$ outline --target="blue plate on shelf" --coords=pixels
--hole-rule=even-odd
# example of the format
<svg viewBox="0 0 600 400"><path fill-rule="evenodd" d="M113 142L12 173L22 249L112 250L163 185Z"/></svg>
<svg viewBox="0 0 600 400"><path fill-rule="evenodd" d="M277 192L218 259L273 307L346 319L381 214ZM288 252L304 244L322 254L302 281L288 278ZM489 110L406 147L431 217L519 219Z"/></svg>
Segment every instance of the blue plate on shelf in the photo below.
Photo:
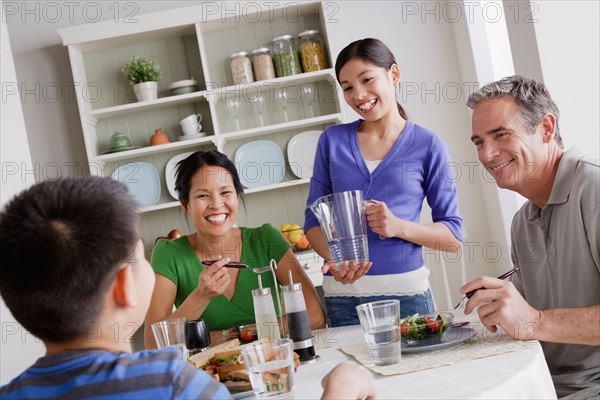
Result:
<svg viewBox="0 0 600 400"><path fill-rule="evenodd" d="M141 207L145 207L157 204L159 200L161 192L160 178L156 169L153 165L147 162L133 162L122 165L113 171L111 178L126 185L130 193Z"/></svg>
<svg viewBox="0 0 600 400"><path fill-rule="evenodd" d="M285 162L282 150L274 141L266 140L259 140L244 144L237 149L235 156L235 162L240 178L242 185L247 188L255 188L271 184L276 184L283 180L285 168Z"/></svg>

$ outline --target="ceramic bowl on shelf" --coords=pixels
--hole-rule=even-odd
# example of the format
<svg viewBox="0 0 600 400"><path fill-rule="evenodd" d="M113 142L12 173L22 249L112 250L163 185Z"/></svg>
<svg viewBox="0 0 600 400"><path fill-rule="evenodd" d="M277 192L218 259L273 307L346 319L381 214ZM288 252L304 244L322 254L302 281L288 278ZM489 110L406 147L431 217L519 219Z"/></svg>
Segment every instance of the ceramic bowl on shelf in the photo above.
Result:
<svg viewBox="0 0 600 400"><path fill-rule="evenodd" d="M119 132L115 132L111 137L109 144L109 149L102 152L101 154L108 154L123 151L135 149L140 148L140 146L133 146L129 138L125 135Z"/></svg>
<svg viewBox="0 0 600 400"><path fill-rule="evenodd" d="M197 90L197 80L187 79L189 80L184 80L176 81L170 84L168 88L173 95L178 95L182 94L191 93Z"/></svg>

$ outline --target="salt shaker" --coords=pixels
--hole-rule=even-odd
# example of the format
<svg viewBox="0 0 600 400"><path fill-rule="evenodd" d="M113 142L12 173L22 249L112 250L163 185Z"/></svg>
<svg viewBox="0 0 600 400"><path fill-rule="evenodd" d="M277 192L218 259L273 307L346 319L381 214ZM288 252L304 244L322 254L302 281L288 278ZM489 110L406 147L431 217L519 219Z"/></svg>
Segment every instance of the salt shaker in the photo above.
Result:
<svg viewBox="0 0 600 400"><path fill-rule="evenodd" d="M277 340L281 338L279 328L279 323L276 314L273 300L270 288L263 288L261 278L259 274L258 278L259 288L252 290L253 302L258 338L267 337L271 338L273 340Z"/></svg>

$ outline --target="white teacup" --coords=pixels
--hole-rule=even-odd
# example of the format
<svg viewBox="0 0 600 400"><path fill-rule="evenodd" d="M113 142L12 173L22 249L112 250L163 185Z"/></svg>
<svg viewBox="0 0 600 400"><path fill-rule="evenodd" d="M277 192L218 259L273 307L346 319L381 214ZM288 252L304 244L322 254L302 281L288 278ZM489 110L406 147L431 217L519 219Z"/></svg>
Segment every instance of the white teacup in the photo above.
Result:
<svg viewBox="0 0 600 400"><path fill-rule="evenodd" d="M200 114L192 114L184 118L179 122L180 124L181 125L191 123L200 123L202 119L202 115Z"/></svg>
<svg viewBox="0 0 600 400"><path fill-rule="evenodd" d="M188 123L182 124L180 122L181 129L184 135L194 135L200 133L202 128L201 124L194 122L190 122L192 123Z"/></svg>

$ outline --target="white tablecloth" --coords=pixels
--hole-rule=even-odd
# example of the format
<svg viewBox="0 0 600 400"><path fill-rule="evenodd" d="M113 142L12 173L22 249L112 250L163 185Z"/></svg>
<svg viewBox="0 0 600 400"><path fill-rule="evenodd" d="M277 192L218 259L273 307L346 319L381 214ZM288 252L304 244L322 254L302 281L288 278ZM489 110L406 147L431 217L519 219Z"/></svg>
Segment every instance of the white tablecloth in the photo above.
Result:
<svg viewBox="0 0 600 400"><path fill-rule="evenodd" d="M384 376L374 373L363 367L376 385L378 399L405 399L427 398L444 399L448 398L459 399L475 398L480 399L550 399L556 397L550 374L540 345L536 342L532 348L473 360L452 365L392 376ZM320 382L323 376L341 361L355 362L354 358L348 356L338 349L342 345L365 342L360 325L319 331L315 339L318 343L316 347L331 346L316 351L322 359L317 363L301 366L297 371L295 377L295 399L318 399L322 393Z"/></svg>

